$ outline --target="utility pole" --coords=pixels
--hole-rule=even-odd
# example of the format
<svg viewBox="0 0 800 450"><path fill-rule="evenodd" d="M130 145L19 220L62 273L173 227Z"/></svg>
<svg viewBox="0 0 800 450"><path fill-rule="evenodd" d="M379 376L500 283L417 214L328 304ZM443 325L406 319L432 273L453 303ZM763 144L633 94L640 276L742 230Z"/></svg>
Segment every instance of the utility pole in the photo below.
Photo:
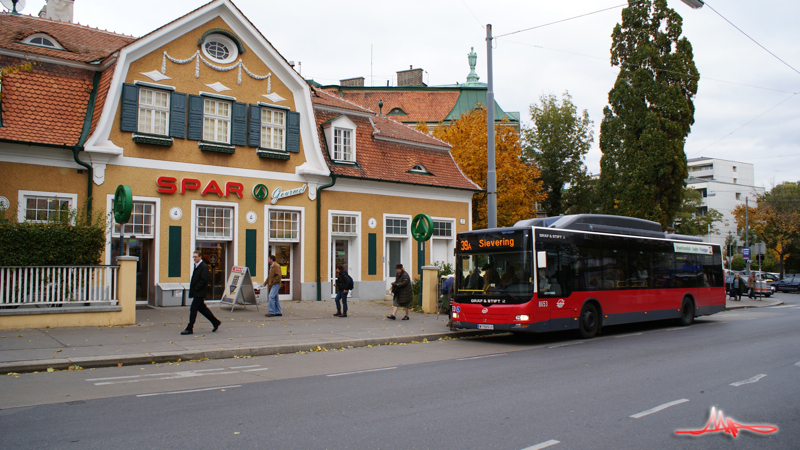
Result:
<svg viewBox="0 0 800 450"><path fill-rule="evenodd" d="M745 237L746 241L744 246L749 248L749 204L748 202L750 198L746 196L746 216ZM749 256L746 262L746 272L749 276L750 270L750 261Z"/></svg>
<svg viewBox="0 0 800 450"><path fill-rule="evenodd" d="M493 76L492 45L492 25L487 23L486 30L487 34L486 38L487 46L487 99L486 103L487 117L487 226L489 228L497 228L497 195L495 163L495 130L494 107Z"/></svg>

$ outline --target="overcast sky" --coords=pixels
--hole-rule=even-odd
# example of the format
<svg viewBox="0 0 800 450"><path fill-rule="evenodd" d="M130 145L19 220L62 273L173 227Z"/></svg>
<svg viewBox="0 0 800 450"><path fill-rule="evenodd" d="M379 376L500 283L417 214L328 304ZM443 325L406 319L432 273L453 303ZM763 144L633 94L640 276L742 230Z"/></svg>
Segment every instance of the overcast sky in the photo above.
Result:
<svg viewBox="0 0 800 450"><path fill-rule="evenodd" d="M467 54L475 46L481 81L486 81L485 23L492 23L495 36L621 5L625 0L567 0L547 2L523 0L407 0L403 2L352 0L310 0L306 1L238 0L234 2L287 60L300 61L302 75L324 84L336 84L340 79L363 76L378 86L395 85L395 72L413 67L424 69L428 86L464 82L468 73ZM704 156L754 163L756 184L769 189L773 184L800 180L800 94L800 75L763 50L706 6L695 11L678 0L668 2L684 19L684 35L691 41L701 78L695 104L695 123L684 147L689 158ZM590 171L599 172L599 123L617 72L609 63L610 34L621 17L621 6L601 13L497 39L494 55L495 98L505 111L521 111L524 124L530 121L529 108L545 92L559 95L568 90L579 110L587 109L595 125L595 143L586 160ZM729 0L710 3L718 12L794 68L800 70L800 26L800 3L796 0ZM190 0L75 0L75 22L139 37L207 2ZM24 13L36 14L44 4L44 0L28 0Z"/></svg>

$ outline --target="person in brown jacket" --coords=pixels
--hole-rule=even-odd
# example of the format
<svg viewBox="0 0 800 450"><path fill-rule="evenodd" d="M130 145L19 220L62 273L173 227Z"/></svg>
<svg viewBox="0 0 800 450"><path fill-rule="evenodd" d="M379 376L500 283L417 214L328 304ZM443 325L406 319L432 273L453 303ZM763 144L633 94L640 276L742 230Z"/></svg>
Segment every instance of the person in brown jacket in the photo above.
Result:
<svg viewBox="0 0 800 450"><path fill-rule="evenodd" d="M276 261L276 257L273 255L269 255L268 260L270 266L267 278L265 282L268 288L268 310L267 317L282 316L282 312L279 299L279 293L282 277L280 265Z"/></svg>
<svg viewBox="0 0 800 450"><path fill-rule="evenodd" d="M404 308L405 312L405 315L402 320L409 320L409 308L413 298L411 282L409 274L404 270L402 264L397 264L396 269L397 273L395 281L391 284L394 297L392 315L386 317L389 319L395 321L398 308Z"/></svg>
<svg viewBox="0 0 800 450"><path fill-rule="evenodd" d="M748 297L753 300L755 291L754 290L756 283L756 276L754 272L751 272L747 280L746 284L748 291Z"/></svg>

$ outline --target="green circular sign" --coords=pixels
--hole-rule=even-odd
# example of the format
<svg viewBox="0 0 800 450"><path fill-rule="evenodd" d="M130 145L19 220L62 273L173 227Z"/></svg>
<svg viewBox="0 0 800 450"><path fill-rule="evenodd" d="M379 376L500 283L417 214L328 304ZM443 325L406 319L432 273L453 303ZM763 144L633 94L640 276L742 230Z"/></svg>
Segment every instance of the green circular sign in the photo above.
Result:
<svg viewBox="0 0 800 450"><path fill-rule="evenodd" d="M119 185L113 199L113 212L116 223L120 224L124 224L128 222L130 218L133 205L131 188L127 185Z"/></svg>
<svg viewBox="0 0 800 450"><path fill-rule="evenodd" d="M412 221L411 226L412 235L415 240L419 242L423 242L429 240L433 234L434 228L433 221L431 217L425 214L417 214Z"/></svg>
<svg viewBox="0 0 800 450"><path fill-rule="evenodd" d="M256 184L254 187L252 192L254 197L255 198L260 201L261 201L265 200L268 196L269 192L268 193L268 188L263 184Z"/></svg>

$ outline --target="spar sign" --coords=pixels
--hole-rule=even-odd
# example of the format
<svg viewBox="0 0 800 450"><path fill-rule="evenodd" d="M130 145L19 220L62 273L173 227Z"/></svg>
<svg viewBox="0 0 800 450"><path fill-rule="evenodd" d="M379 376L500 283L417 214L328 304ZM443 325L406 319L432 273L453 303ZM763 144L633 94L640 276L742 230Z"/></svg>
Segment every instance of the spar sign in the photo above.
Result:
<svg viewBox="0 0 800 450"><path fill-rule="evenodd" d="M177 193L184 194L188 192L198 192L203 196L216 194L219 197L224 198L235 196L242 200L246 188L242 183L234 182L228 182L222 183L212 179L203 185L199 179L189 178L184 178L179 181L174 177L170 177L162 176L157 178L156 182L157 186L157 192L164 194L173 194ZM259 183L253 186L252 191L253 198L259 201L263 201L271 197L271 204L275 204L281 199L305 193L308 187L307 183L297 188L285 190L283 187L276 187L269 195L269 190L265 184Z"/></svg>

